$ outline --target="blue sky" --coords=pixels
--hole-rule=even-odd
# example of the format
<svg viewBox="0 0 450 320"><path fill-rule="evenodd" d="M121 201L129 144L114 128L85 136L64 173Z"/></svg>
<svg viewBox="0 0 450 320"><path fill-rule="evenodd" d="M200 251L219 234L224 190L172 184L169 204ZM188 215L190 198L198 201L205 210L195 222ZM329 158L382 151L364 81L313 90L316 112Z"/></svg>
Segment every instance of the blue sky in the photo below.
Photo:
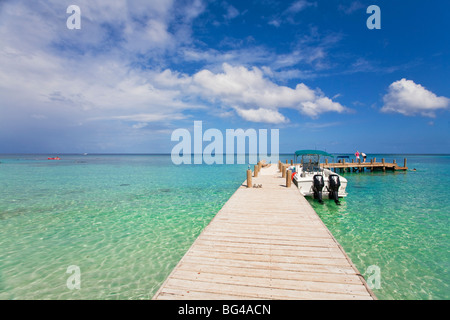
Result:
<svg viewBox="0 0 450 320"><path fill-rule="evenodd" d="M203 129L216 128L225 133L225 129L280 129L280 153L290 153L296 150L316 148L338 153L361 151L368 153L450 153L450 50L449 23L450 1L438 0L431 5L426 1L301 0L219 1L195 0L190 1L144 0L127 1L49 0L43 1L0 1L0 153L169 153L176 143L171 141L171 133L178 128L193 130L194 120L203 121ZM68 30L66 8L73 3L81 8L81 30ZM369 30L366 25L368 5L377 4L381 10L381 30Z"/></svg>

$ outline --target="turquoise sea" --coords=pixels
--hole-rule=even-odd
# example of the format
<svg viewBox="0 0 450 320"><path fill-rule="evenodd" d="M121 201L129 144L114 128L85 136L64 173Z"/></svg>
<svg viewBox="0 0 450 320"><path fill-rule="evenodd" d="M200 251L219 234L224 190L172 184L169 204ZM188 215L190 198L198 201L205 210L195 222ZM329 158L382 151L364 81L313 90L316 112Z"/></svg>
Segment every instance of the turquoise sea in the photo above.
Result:
<svg viewBox="0 0 450 320"><path fill-rule="evenodd" d="M343 201L341 206L336 206L331 202L321 205L310 201L313 207L360 271L367 279L373 274L369 267L378 266L380 273L380 289L373 289L378 299L450 299L450 223L450 155L376 155L377 161L384 157L388 163L395 159L402 165L405 157L407 158L409 171L361 173L339 173L348 179L348 197Z"/></svg>
<svg viewBox="0 0 450 320"><path fill-rule="evenodd" d="M150 299L202 230L244 180L246 165L173 165L169 155L90 155L59 155L62 160L54 161L46 159L55 155L0 155L0 299ZM405 172L346 173L349 196L338 206L328 200L323 206L310 201L316 211L346 251L361 273L365 273L369 266L377 266L380 271L381 287L373 290L379 299L450 299L449 217L450 213L450 155L374 155L379 159L384 158L402 163L404 157L408 157L408 166L418 170ZM69 290L67 284L73 275L67 271L69 266L77 266L80 271L80 290ZM286 155L280 160L292 158Z"/></svg>

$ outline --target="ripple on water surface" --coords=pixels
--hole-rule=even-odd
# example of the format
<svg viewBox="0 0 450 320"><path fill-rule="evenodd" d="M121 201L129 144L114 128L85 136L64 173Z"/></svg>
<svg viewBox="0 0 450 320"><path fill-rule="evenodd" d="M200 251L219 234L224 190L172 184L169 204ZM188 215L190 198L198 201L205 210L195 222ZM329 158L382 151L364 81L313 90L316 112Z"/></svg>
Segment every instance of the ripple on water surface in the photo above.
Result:
<svg viewBox="0 0 450 320"><path fill-rule="evenodd" d="M126 157L108 162L103 157L100 163L79 163L75 161L61 165L9 163L7 170L2 172L2 183L7 180L7 191L0 197L0 226L2 230L0 237L0 299L150 299L164 280L198 235L240 184L241 168L234 166L217 167L213 166L204 167L194 166L177 167L170 164L170 156L163 162L159 159ZM81 290L68 290L66 283L71 274L66 274L67 266L77 265L81 272ZM222 179L209 179L220 172Z"/></svg>
<svg viewBox="0 0 450 320"><path fill-rule="evenodd" d="M172 166L169 156L90 156L65 156L59 161L48 161L42 156L1 157L0 178L0 299L150 299L198 235L245 178L245 166ZM370 274L365 271L372 265L379 266L381 274L381 288L373 290L379 299L450 299L449 256L449 224L450 156L408 156L408 165L418 171L403 173L347 173L349 195L339 207L328 201L322 206L310 201L316 211L362 273L368 278ZM65 272L70 265L80 266L81 275L81 290L68 290L66 283L70 275Z"/></svg>

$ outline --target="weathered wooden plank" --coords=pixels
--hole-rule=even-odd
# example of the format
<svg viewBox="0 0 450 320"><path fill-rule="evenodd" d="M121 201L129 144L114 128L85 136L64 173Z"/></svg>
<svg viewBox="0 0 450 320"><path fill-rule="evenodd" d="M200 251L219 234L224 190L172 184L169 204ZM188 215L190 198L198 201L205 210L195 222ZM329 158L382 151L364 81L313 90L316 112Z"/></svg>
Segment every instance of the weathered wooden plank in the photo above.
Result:
<svg viewBox="0 0 450 320"><path fill-rule="evenodd" d="M282 226L281 226L274 222L270 221L271 225L269 228L264 224L252 224L232 223L221 221L220 225L216 223L214 226L210 226L209 230L231 230L236 231L257 232L264 231L267 233L293 234L293 235L301 233L323 234L329 237L327 230L322 230L318 228L319 224L309 225Z"/></svg>
<svg viewBox="0 0 450 320"><path fill-rule="evenodd" d="M308 280L271 278L251 276L227 275L205 272L195 272L184 270L180 270L172 277L175 279L183 280L208 282L216 284L234 284L264 288L293 290L302 291L308 291L330 293L341 293L355 295L364 295L367 291L362 283L357 284L328 282L320 282Z"/></svg>
<svg viewBox="0 0 450 320"><path fill-rule="evenodd" d="M346 274L351 275L351 274L355 275L355 271L350 265L346 266L337 266L314 264L308 263L305 261L298 261L295 263L279 262L275 260L269 263L262 261L250 261L229 259L225 259L204 257L199 257L190 255L185 257L184 262L191 263L204 264L212 267L217 266L225 267L228 266L232 267L251 268L266 270L266 271L275 270L302 271L326 273Z"/></svg>
<svg viewBox="0 0 450 320"><path fill-rule="evenodd" d="M212 266L207 264L198 264L185 261L179 266L179 270L184 270L197 272L205 272L224 275L248 276L263 277L274 279L308 280L318 282L333 282L345 284L346 283L359 284L362 282L352 274L338 273L318 272L307 270L280 270L272 269L268 272L266 269L262 269L246 267L236 267L228 265L224 267L217 265Z"/></svg>
<svg viewBox="0 0 450 320"><path fill-rule="evenodd" d="M330 239L323 239L316 240L308 237L293 239L283 238L282 236L275 238L274 236L270 239L266 238L263 236L250 235L244 236L238 236L228 233L229 234L221 233L205 233L201 239L215 239L218 241L222 241L251 243L255 243L279 245L288 245L297 246L306 245L322 247L335 247L338 245Z"/></svg>
<svg viewBox="0 0 450 320"><path fill-rule="evenodd" d="M280 256L303 257L313 257L320 258L318 257L333 258L342 258L342 254L338 248L336 248L333 250L317 250L317 248L314 250L307 250L309 247L303 249L297 247L291 248L287 248L282 246L272 247L260 247L252 245L253 246L233 245L229 246L220 244L205 244L205 242L198 242L196 245L196 249L208 252L214 251L219 252L238 253L245 254L268 255L273 257Z"/></svg>
<svg viewBox="0 0 450 320"><path fill-rule="evenodd" d="M270 288L231 284L212 284L208 282L197 281L193 280L183 280L170 278L167 283L167 288L180 289L184 289L189 290L194 287L196 291L209 292L216 294L220 294L241 296L243 295L261 299L300 299L329 300L327 299L340 300L347 300L356 299L360 300L367 299L371 299L371 297L367 295L332 293L309 291Z"/></svg>
<svg viewBox="0 0 450 320"><path fill-rule="evenodd" d="M216 226L210 228L206 231L208 235L221 235L240 236L246 238L250 237L253 238L279 239L281 240L285 239L290 240L300 240L306 238L306 237L312 240L329 239L329 234L323 230L319 230L315 232L311 230L298 229L296 232L281 231L279 232L271 228L266 228L265 230L253 228L225 228L221 226Z"/></svg>
<svg viewBox="0 0 450 320"><path fill-rule="evenodd" d="M218 241L215 239L210 240L202 237L197 243L199 245L208 246L212 248L215 246L220 246L230 248L236 247L245 250L247 247L254 250L259 249L263 249L270 250L274 254L279 251L289 251L293 252L298 251L310 251L318 253L323 252L330 252L328 253L336 252L341 256L341 250L337 245L331 246L322 246L324 247L316 246L312 247L307 244L293 245L287 245L279 244L275 245L272 243L256 243L240 242L222 241Z"/></svg>
<svg viewBox="0 0 450 320"><path fill-rule="evenodd" d="M188 300L259 300L259 298L249 296L233 294L234 295L220 294L211 292L207 292L195 291L195 289L183 289L165 288L159 293L159 298L165 300L181 300L179 299Z"/></svg>
<svg viewBox="0 0 450 320"><path fill-rule="evenodd" d="M198 257L210 257L216 259L221 259L238 260L249 261L272 262L275 258L277 262L288 263L304 263L318 265L341 266L349 266L348 260L342 256L340 258L332 257L316 257L294 256L274 256L270 254L255 254L239 253L217 252L218 251L213 252L199 249L196 247L192 249L192 254Z"/></svg>

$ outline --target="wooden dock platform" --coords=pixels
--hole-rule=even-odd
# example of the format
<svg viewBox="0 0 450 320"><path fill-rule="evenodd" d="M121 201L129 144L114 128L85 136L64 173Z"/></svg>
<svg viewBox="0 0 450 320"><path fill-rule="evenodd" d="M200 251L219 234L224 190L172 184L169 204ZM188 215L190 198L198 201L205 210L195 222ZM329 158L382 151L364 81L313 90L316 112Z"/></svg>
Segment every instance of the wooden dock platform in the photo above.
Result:
<svg viewBox="0 0 450 320"><path fill-rule="evenodd" d="M384 171L388 170L393 171L400 171L398 170L404 171L408 170L407 164L407 160L405 157L403 166L398 165L395 160L391 163L384 160L383 158L381 162L376 162L376 159L371 159L370 161L364 162L359 161L357 162L346 162L345 160L337 163L326 163L322 164L322 167L337 171L336 170L338 169L345 172L347 171L360 172L366 170L374 171L377 170Z"/></svg>
<svg viewBox="0 0 450 320"><path fill-rule="evenodd" d="M272 164L269 168L262 168L257 177L253 177L253 184L263 186L259 188L247 188L245 181L237 190L204 230L156 293L152 299L234 300L243 299L346 299L375 299L374 295L356 268L305 198L299 192L295 187L287 188L276 165Z"/></svg>
<svg viewBox="0 0 450 320"><path fill-rule="evenodd" d="M362 161L354 162L354 158L351 162L347 162L344 160L334 163L325 162L320 164L322 168L326 168L336 172L354 172L364 172L365 170L374 171L406 171L408 170L406 157L404 160L403 166L400 166L395 160L391 163L389 162L385 162L385 159L381 159L381 162L376 162L375 158L369 161L363 162ZM295 165L294 164L292 159L290 163L286 159L286 164L282 163L279 164L282 169L285 170L291 165Z"/></svg>

